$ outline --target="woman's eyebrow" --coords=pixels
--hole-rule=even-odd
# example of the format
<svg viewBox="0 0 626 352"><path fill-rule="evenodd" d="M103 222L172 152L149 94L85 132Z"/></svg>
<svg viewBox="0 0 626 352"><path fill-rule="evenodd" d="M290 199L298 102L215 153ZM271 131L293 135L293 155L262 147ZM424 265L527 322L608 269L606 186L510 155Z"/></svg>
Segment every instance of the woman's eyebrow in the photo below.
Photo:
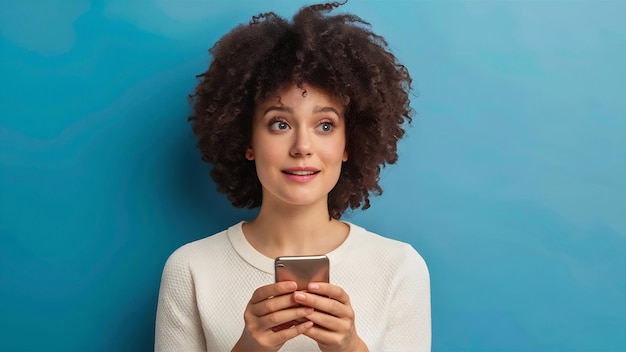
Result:
<svg viewBox="0 0 626 352"><path fill-rule="evenodd" d="M333 112L334 113L338 116L341 116L341 114L334 108L330 106L323 106L325 107L316 106L313 111L315 113Z"/></svg>
<svg viewBox="0 0 626 352"><path fill-rule="evenodd" d="M264 111L263 115L265 115L270 112L272 111L285 112L293 114L294 110L290 107L286 106L270 106ZM313 113L320 113L331 112L337 115L337 116L341 116L341 115L338 110L330 106L317 106L313 108Z"/></svg>
<svg viewBox="0 0 626 352"><path fill-rule="evenodd" d="M263 115L265 115L269 112L273 111L286 112L293 114L293 109L289 107L283 106L272 106L268 108L267 108L264 113Z"/></svg>

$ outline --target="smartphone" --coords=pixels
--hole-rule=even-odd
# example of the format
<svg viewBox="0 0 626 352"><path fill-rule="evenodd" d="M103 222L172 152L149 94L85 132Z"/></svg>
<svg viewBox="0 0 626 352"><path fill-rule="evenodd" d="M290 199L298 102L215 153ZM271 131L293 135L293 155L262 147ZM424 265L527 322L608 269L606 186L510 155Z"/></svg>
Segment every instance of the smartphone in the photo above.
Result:
<svg viewBox="0 0 626 352"><path fill-rule="evenodd" d="M275 282L286 281L295 281L298 287L297 290L306 290L310 282L329 282L329 258L325 255L316 255L312 256L283 256L275 258Z"/></svg>

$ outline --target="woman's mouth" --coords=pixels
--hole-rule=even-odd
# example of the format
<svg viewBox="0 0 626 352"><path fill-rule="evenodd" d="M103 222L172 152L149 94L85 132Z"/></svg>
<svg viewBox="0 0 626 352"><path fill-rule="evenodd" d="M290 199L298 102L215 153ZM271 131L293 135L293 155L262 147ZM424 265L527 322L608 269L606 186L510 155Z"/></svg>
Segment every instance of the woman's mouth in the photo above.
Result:
<svg viewBox="0 0 626 352"><path fill-rule="evenodd" d="M284 170L283 173L300 176L304 176L311 175L318 173L320 171L308 171L290 170Z"/></svg>
<svg viewBox="0 0 626 352"><path fill-rule="evenodd" d="M316 169L312 168L294 168L290 169L281 170L288 180L301 183L307 182L315 178L320 171Z"/></svg>

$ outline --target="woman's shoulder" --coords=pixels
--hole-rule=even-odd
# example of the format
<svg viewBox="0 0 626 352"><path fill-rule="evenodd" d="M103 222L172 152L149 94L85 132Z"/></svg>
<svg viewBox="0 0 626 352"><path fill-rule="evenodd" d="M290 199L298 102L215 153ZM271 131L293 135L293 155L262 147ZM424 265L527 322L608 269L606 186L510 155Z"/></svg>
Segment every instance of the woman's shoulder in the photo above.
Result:
<svg viewBox="0 0 626 352"><path fill-rule="evenodd" d="M399 265L405 264L418 265L426 268L426 264L420 253L409 243L381 235L349 222L351 229L350 235L354 238L352 244L355 250L365 257L366 255L372 258L377 258L382 259L387 262L395 262Z"/></svg>
<svg viewBox="0 0 626 352"><path fill-rule="evenodd" d="M375 249L388 250L390 249L416 252L412 245L408 243L390 237L384 236L360 226L349 222L346 223L351 227L350 234L359 245Z"/></svg>
<svg viewBox="0 0 626 352"><path fill-rule="evenodd" d="M214 254L223 254L229 251L232 247L229 240L228 233L238 226L240 226L240 222L226 229L205 237L193 241L185 244L177 248L168 258L168 262L189 262L198 259L203 259L210 257Z"/></svg>

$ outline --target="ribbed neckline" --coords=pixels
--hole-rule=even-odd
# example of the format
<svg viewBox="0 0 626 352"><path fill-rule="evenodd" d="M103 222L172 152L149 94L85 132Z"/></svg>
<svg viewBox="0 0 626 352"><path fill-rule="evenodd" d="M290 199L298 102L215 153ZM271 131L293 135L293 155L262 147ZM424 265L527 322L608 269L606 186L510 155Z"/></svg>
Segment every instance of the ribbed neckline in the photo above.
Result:
<svg viewBox="0 0 626 352"><path fill-rule="evenodd" d="M270 258L257 251L247 240L244 235L242 229L243 221L242 221L228 228L227 233L232 246L242 259L251 265L262 271L274 275L274 258ZM339 264L345 258L347 253L354 247L350 244L356 240L355 234L363 229L349 222L343 222L350 227L348 235L344 241L336 248L330 252L326 253L332 266Z"/></svg>

